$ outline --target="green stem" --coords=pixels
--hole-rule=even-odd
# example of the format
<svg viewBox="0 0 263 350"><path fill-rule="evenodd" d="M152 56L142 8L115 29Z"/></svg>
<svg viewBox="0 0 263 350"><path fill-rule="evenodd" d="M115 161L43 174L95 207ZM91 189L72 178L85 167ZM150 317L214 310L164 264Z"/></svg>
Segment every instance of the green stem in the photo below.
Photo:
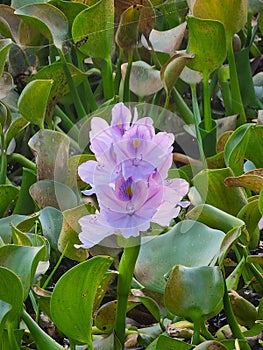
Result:
<svg viewBox="0 0 263 350"><path fill-rule="evenodd" d="M134 51L130 50L128 52L128 61L127 68L124 81L124 89L123 98L124 102L130 102L130 89L129 85L131 69L132 67L133 56L133 52Z"/></svg>
<svg viewBox="0 0 263 350"><path fill-rule="evenodd" d="M242 350L251 350L251 349L249 345L246 341L244 336L240 329L239 325L233 312L230 301L226 285L226 282L225 285L225 290L223 299L224 307L224 311L229 325L233 334L233 337L238 339L243 340L241 347Z"/></svg>
<svg viewBox="0 0 263 350"><path fill-rule="evenodd" d="M36 170L36 164L28 159L24 156L21 154L17 153L13 153L9 156L8 157L9 160L17 162L26 167L34 171Z"/></svg>
<svg viewBox="0 0 263 350"><path fill-rule="evenodd" d="M205 165L205 154L203 148L202 138L200 133L199 126L201 119L198 103L196 89L196 84L191 84L190 87L191 89L192 101L194 116L194 122L196 134L200 156L201 162L202 160L203 165Z"/></svg>
<svg viewBox="0 0 263 350"><path fill-rule="evenodd" d="M176 88L174 87L172 90L172 98L174 101L176 105L177 109L180 114L181 118L185 121L186 124L193 124L194 122L194 117L192 112L185 102L184 100Z"/></svg>
<svg viewBox="0 0 263 350"><path fill-rule="evenodd" d="M88 77L87 77L80 86L80 92L82 95L82 102L83 100L87 102L87 107L91 112L95 111L98 107L88 79ZM78 49L76 53L77 55L78 65L80 69L84 72L84 68L83 61L84 58L82 53L81 53Z"/></svg>
<svg viewBox="0 0 263 350"><path fill-rule="evenodd" d="M231 90L233 114L238 114L241 116L238 120L238 126L242 125L242 124L246 123L246 116L241 96L238 78L235 60L233 48L232 43L232 37L228 35L227 40L228 60L230 72L230 82Z"/></svg>
<svg viewBox="0 0 263 350"><path fill-rule="evenodd" d="M67 79L67 83L68 83L72 99L77 112L78 116L80 119L86 116L88 114L83 106L83 105L79 96L75 85L72 78L71 74L69 70L68 65L63 52L62 50L59 50L59 53L63 68Z"/></svg>
<svg viewBox="0 0 263 350"><path fill-rule="evenodd" d="M57 270L65 254L66 250L68 247L68 243L67 243L64 249L55 266L52 271L49 275L42 287L44 290L47 287L53 276Z"/></svg>
<svg viewBox="0 0 263 350"><path fill-rule="evenodd" d="M13 323L9 322L7 324L8 337L8 341L10 346L10 349L15 350L19 350L20 348L17 343L16 340L16 338L14 332L14 327Z"/></svg>
<svg viewBox="0 0 263 350"><path fill-rule="evenodd" d="M111 58L110 56L103 60L102 59L101 69L102 77L103 91L104 95L104 99L107 100L111 99L114 95L114 86L113 82L112 67Z"/></svg>
<svg viewBox="0 0 263 350"><path fill-rule="evenodd" d="M212 125L211 106L210 98L209 81L209 73L207 72L203 72L203 87L204 105L204 123L205 129L206 131L210 131L212 129Z"/></svg>
<svg viewBox="0 0 263 350"><path fill-rule="evenodd" d="M139 253L140 248L139 239L138 241L138 245L130 246L125 247L120 262L119 267L119 271L117 287L117 307L116 311L115 332L116 336L118 340L121 345L121 349L124 349L125 336L126 322L126 312L129 292L130 292L133 276L136 261Z"/></svg>
<svg viewBox="0 0 263 350"><path fill-rule="evenodd" d="M215 340L215 339L211 333L209 331L205 325L205 323L203 322L201 322L201 332L204 337L208 340Z"/></svg>
<svg viewBox="0 0 263 350"><path fill-rule="evenodd" d="M117 59L117 63L115 72L114 85L115 95L119 95L119 91L121 79L122 78L121 71L121 66L123 62L123 51L120 47L119 49L119 54Z"/></svg>
<svg viewBox="0 0 263 350"><path fill-rule="evenodd" d="M194 345L198 345L200 342L200 319L194 321L194 331L192 339L192 344Z"/></svg>
<svg viewBox="0 0 263 350"><path fill-rule="evenodd" d="M78 140L79 132L78 128L76 126L71 120L58 105L56 105L54 110L54 114L58 116L61 120L61 127L65 130L63 131L68 132L70 131L70 136L76 140Z"/></svg>

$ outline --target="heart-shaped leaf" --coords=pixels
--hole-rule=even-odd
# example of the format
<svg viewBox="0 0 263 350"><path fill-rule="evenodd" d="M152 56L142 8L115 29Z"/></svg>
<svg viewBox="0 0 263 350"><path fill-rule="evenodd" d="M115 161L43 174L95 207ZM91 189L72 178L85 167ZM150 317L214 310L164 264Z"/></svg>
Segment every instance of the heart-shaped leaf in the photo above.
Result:
<svg viewBox="0 0 263 350"><path fill-rule="evenodd" d="M16 274L8 268L0 265L0 278L1 282L0 287L0 300L4 302L9 304L12 308L10 312L8 312L7 317L10 322L17 320L20 317L22 310L24 298L24 292L22 284L20 279L17 274Z"/></svg>
<svg viewBox="0 0 263 350"><path fill-rule="evenodd" d="M202 72L206 76L212 73L216 69L221 66L224 61L226 57L226 42L225 33L223 25L219 22L214 20L206 19L201 19L191 16L187 17L187 21L189 32L189 39L187 48L187 52L196 55L188 64L189 68L198 71Z"/></svg>
<svg viewBox="0 0 263 350"><path fill-rule="evenodd" d="M29 141L29 146L32 150L36 157L37 173L39 180L56 180L60 182L64 181L67 175L68 166L69 138L65 134L51 130L44 129L37 132Z"/></svg>
<svg viewBox="0 0 263 350"><path fill-rule="evenodd" d="M60 330L69 338L78 341L89 344L91 344L92 316L93 303L95 298L97 289L105 274L112 263L113 259L109 257L102 256L98 256L83 262L72 268L63 275L57 283L54 289L51 300L51 311L52 319ZM75 327L71 327L73 323Z"/></svg>
<svg viewBox="0 0 263 350"><path fill-rule="evenodd" d="M9 269L16 273L19 276L23 286L24 292L24 300L27 298L36 270L38 263L45 258L45 251L44 247L34 247L14 245L6 245L0 248L0 265Z"/></svg>
<svg viewBox="0 0 263 350"><path fill-rule="evenodd" d="M175 315L194 321L205 320L217 314L222 307L222 301L224 293L224 279L221 270L216 266L187 267L180 265L176 265L172 270L166 285L164 297L164 301L167 309Z"/></svg>
<svg viewBox="0 0 263 350"><path fill-rule="evenodd" d="M140 252L137 261L135 271L135 275L139 282L146 288L160 293L164 293L165 283L164 275L170 271L175 264L182 264L186 266L200 266L210 264L215 257L219 254L222 241L225 235L222 231L212 229L205 225L191 220L186 220L177 224L167 233L156 237L143 237ZM188 247L186 255L185 247Z"/></svg>
<svg viewBox="0 0 263 350"><path fill-rule="evenodd" d="M18 102L18 108L23 117L30 122L37 125L43 129L44 127L44 122L46 114L46 110L48 101L53 82L53 80L36 80L27 84L20 96Z"/></svg>
<svg viewBox="0 0 263 350"><path fill-rule="evenodd" d="M114 28L114 5L113 0L99 0L96 4L84 10L77 15L72 26L72 36L74 43L78 46L80 51L89 56L99 58L108 58L111 52Z"/></svg>
<svg viewBox="0 0 263 350"><path fill-rule="evenodd" d="M210 169L204 170L200 172L194 177L193 182L200 195L203 202L204 203L212 205L234 216L236 215L247 202L246 197L242 189L235 187L226 187L224 183L225 178L233 176L233 171L229 168L225 168L221 169Z"/></svg>
<svg viewBox="0 0 263 350"><path fill-rule="evenodd" d="M245 24L247 20L247 4L246 0L216 0L212 2L209 0L196 0L193 7L193 15L200 18L208 19L212 19L220 21L224 25L227 35L232 37L233 35L241 30Z"/></svg>
<svg viewBox="0 0 263 350"><path fill-rule="evenodd" d="M19 16L24 20L35 26L40 32L52 39L53 42L56 47L61 50L63 43L67 38L68 32L68 25L67 20L64 14L57 8L47 3L38 3L36 4L30 4L22 7L16 10L15 14Z"/></svg>

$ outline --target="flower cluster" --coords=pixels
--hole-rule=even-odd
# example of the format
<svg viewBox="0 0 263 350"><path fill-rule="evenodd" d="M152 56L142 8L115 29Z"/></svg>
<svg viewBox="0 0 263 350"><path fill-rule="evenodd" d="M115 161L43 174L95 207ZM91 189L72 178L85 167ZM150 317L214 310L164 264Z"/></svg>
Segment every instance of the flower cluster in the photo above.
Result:
<svg viewBox="0 0 263 350"><path fill-rule="evenodd" d="M150 226L151 221L163 226L169 225L170 220L178 215L180 211L181 200L188 191L188 183L182 179L167 179L168 171L172 164L172 145L174 141L174 134L163 132L155 133L152 119L148 117L139 120L135 109L133 120L129 109L122 103L117 103L112 110L112 120L110 125L102 118L94 117L91 122L90 138L91 142L90 148L95 155L97 161L89 161L79 166L78 171L80 178L85 182L91 185L91 189L82 192L87 195L96 194L101 214L84 216L79 221L82 231L79 235L83 248L89 248L99 243L108 236L120 233L126 238L139 235L141 231L146 231Z"/></svg>

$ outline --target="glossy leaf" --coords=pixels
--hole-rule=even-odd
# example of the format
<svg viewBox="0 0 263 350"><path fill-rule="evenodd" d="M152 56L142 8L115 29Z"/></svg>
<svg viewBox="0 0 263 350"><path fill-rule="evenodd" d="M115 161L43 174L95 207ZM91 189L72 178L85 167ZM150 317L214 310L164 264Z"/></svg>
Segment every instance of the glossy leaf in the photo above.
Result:
<svg viewBox="0 0 263 350"><path fill-rule="evenodd" d="M49 349L50 350L62 350L65 348L60 345L45 332L31 317L24 309L23 312L23 319L27 326L30 331L30 333L35 341L37 346L37 350L45 350Z"/></svg>
<svg viewBox="0 0 263 350"><path fill-rule="evenodd" d="M77 15L72 26L72 36L74 43L78 46L80 51L86 55L97 58L108 58L110 55L112 47L113 34L114 28L114 5L112 0L99 0L96 4L84 10Z"/></svg>
<svg viewBox="0 0 263 350"><path fill-rule="evenodd" d="M212 229L205 225L191 220L186 220L177 224L168 232L162 235L155 237L143 237L140 252L137 261L135 271L135 275L139 282L147 289L161 293L164 293L165 281L164 275L170 271L175 264L182 264L186 266L200 266L210 264L219 253L221 244L225 234L221 231ZM185 252L185 247L187 247L187 255Z"/></svg>
<svg viewBox="0 0 263 350"><path fill-rule="evenodd" d="M77 189L78 188L82 189L87 186L87 184L83 182L80 178L78 174L78 169L79 165L89 160L94 160L94 155L90 154L82 154L80 155L75 155L69 158L68 161L68 171L67 176L64 183L68 186L73 189Z"/></svg>
<svg viewBox="0 0 263 350"><path fill-rule="evenodd" d="M155 29L152 30L150 34L149 39L154 50L154 51L159 52L168 53L166 54L172 55L176 53L176 52L180 47L185 33L186 27L186 22L183 22L183 23L171 29L163 31L159 31ZM144 36L142 36L142 42L143 46L149 49L151 49L148 45L148 44Z"/></svg>
<svg viewBox="0 0 263 350"><path fill-rule="evenodd" d="M31 214L34 212L35 208L35 204L32 198L29 193L29 190L30 186L36 182L36 173L30 169L24 168L23 169L22 181L21 186L18 198L14 209L13 214Z"/></svg>
<svg viewBox="0 0 263 350"><path fill-rule="evenodd" d="M78 200L75 193L67 186L59 182L48 180L40 180L32 185L29 190L30 194L40 209L50 206L63 211L72 208L76 207L78 203Z"/></svg>
<svg viewBox="0 0 263 350"><path fill-rule="evenodd" d="M11 225L12 223L15 227L19 222L23 222L27 217L23 215L10 215L10 216L3 218L0 219L1 230L0 235L5 244L11 243L12 236L12 232Z"/></svg>
<svg viewBox="0 0 263 350"><path fill-rule="evenodd" d="M236 215L247 202L244 192L240 188L234 187L226 187L224 184L224 179L233 175L233 173L230 168L224 168L222 169L210 169L202 171L195 176L193 180L194 185L198 191L202 199L203 203L209 204L218 208L234 216Z"/></svg>
<svg viewBox="0 0 263 350"><path fill-rule="evenodd" d="M69 1L59 0L52 0L48 2L52 5L53 5L63 12L66 17L68 21L69 26L71 29L74 20L79 13L87 8L87 5L83 2L84 3L78 2Z"/></svg>
<svg viewBox="0 0 263 350"><path fill-rule="evenodd" d="M14 207L19 193L19 189L13 185L3 184L4 185L0 185L0 196L1 200L0 205L0 217L2 217L8 210L13 208Z"/></svg>
<svg viewBox="0 0 263 350"><path fill-rule="evenodd" d="M12 43L12 40L10 39L1 39L0 42L0 77L2 76L6 59L9 49Z"/></svg>
<svg viewBox="0 0 263 350"><path fill-rule="evenodd" d="M90 214L89 207L85 205L78 206L80 207L67 210L63 212L63 223L58 243L58 249L62 252L66 248L65 252L65 256L74 260L82 261L88 258L89 254L88 250L80 248L78 249L74 247L74 244L79 244L80 242L78 238L78 235L80 231L80 226L78 223L78 221L82 216Z"/></svg>
<svg viewBox="0 0 263 350"><path fill-rule="evenodd" d="M142 6L137 4L133 6L131 6L122 13L120 21L115 37L116 42L119 47L124 50L131 50L136 47L138 39L138 34L140 17L141 13Z"/></svg>
<svg viewBox="0 0 263 350"><path fill-rule="evenodd" d="M226 57L226 42L225 33L223 25L219 22L214 20L202 19L197 18L192 16L187 17L187 21L189 32L189 39L187 48L187 52L196 56L188 63L188 67L194 70L202 72L204 75L208 75L221 66L224 61Z"/></svg>
<svg viewBox="0 0 263 350"><path fill-rule="evenodd" d="M17 274L16 274L8 268L0 265L0 278L1 282L0 287L0 300L5 302L9 304L12 308L8 313L7 317L10 322L18 320L22 311L23 304L24 298L24 292L22 284L20 279ZM0 248L0 252L1 250L3 248Z"/></svg>
<svg viewBox="0 0 263 350"><path fill-rule="evenodd" d="M24 292L24 299L26 299L28 295L36 270L37 266L40 261L44 259L44 251L43 247L34 247L14 245L7 245L0 248L0 265L4 267L8 268L17 274L20 278L23 286Z"/></svg>
<svg viewBox="0 0 263 350"><path fill-rule="evenodd" d="M152 67L144 61L137 61L132 63L131 73L130 74L129 87L132 92L141 97L151 95L157 92L162 89L163 83L160 77L160 72ZM127 68L127 63L123 63L121 67L122 74L123 78L125 77Z"/></svg>
<svg viewBox="0 0 263 350"><path fill-rule="evenodd" d="M255 325L255 321L257 320L258 313L256 307L250 302L244 298L235 291L233 290L229 291L230 302L234 313L237 318L239 324L242 325L246 326L250 328L254 325Z"/></svg>
<svg viewBox="0 0 263 350"><path fill-rule="evenodd" d="M219 267L204 266L196 267L187 267L180 265L176 265L172 270L166 285L164 297L164 301L167 309L175 315L194 321L199 321L201 318L205 320L217 314L222 307L222 301L224 293L224 281L222 273Z"/></svg>
<svg viewBox="0 0 263 350"><path fill-rule="evenodd" d="M162 66L160 73L161 80L163 81L165 90L167 94L169 94L179 77L184 68L188 62L190 60L194 58L194 54L188 54L178 53L174 55Z"/></svg>
<svg viewBox="0 0 263 350"><path fill-rule="evenodd" d="M246 0L216 0L212 2L209 0L196 0L193 7L193 15L197 17L202 18L217 20L223 23L227 35L232 36L241 30L245 24L247 20L247 4Z"/></svg>
<svg viewBox="0 0 263 350"><path fill-rule="evenodd" d="M62 213L58 210L52 207L46 207L40 211L39 220L41 224L43 236L47 238L50 244L51 248L57 250L58 248L57 246L59 237L61 230L63 218Z"/></svg>
<svg viewBox="0 0 263 350"><path fill-rule="evenodd" d="M13 115L13 119L11 123L11 124L6 132L5 136L6 140L6 144L9 145L9 144L13 138L15 138L18 134L24 130L29 123L27 120L19 115Z"/></svg>
<svg viewBox="0 0 263 350"><path fill-rule="evenodd" d="M112 259L110 257L98 256L83 262L72 268L63 275L57 283L54 289L51 300L51 311L52 319L60 330L69 338L78 341L90 344L92 321L92 309L97 289L103 277L112 263ZM71 327L73 323L75 327Z"/></svg>
<svg viewBox="0 0 263 350"><path fill-rule="evenodd" d="M5 23L5 26L7 23L9 27L12 32L12 34L10 37L11 39L14 38L14 42L18 42L18 33L21 20L14 14L14 8L11 7L7 5L1 4L0 7L0 17L4 19ZM6 29L7 28L3 29L6 30Z"/></svg>
<svg viewBox="0 0 263 350"><path fill-rule="evenodd" d="M18 102L18 108L23 117L30 122L37 125L41 128L44 128L44 122L46 114L46 111L48 100L53 82L52 80L36 80L27 84L27 85L20 95Z"/></svg>
<svg viewBox="0 0 263 350"><path fill-rule="evenodd" d="M40 80L51 80L53 81L49 95L48 100L46 112L48 118L50 119L53 114L55 106L61 98L70 92L68 82L62 65L59 61L49 65L43 68L34 75L31 79L31 81ZM71 64L69 62L67 65L74 84L76 87L80 84L86 79L87 79L87 75Z"/></svg>
<svg viewBox="0 0 263 350"><path fill-rule="evenodd" d="M66 41L68 33L68 25L67 20L64 14L57 8L47 3L39 3L35 4L30 4L22 7L16 10L15 14L19 16L24 20L37 27L38 30L49 37L51 37L54 44L58 49L62 49L63 42Z"/></svg>
<svg viewBox="0 0 263 350"><path fill-rule="evenodd" d="M0 299L0 338L2 338L2 332L5 326L6 320L8 316L8 314L12 308L12 306L8 303ZM0 274L1 276L1 271Z"/></svg>
<svg viewBox="0 0 263 350"><path fill-rule="evenodd" d="M252 161L257 168L263 168L263 147L260 147L263 135L263 125L257 125L248 123L241 126L235 130L228 140L225 147L225 161L227 166L231 167L233 171L235 176L243 174L243 164L245 159Z"/></svg>
<svg viewBox="0 0 263 350"><path fill-rule="evenodd" d="M140 0L140 4L144 7L141 8L141 12L139 24L139 30L147 39L155 25L156 19L155 11L152 2L149 0Z"/></svg>
<svg viewBox="0 0 263 350"><path fill-rule="evenodd" d="M56 180L62 182L66 178L68 166L67 164L68 160L69 146L69 138L65 134L51 130L44 129L37 132L29 141L29 145L36 158L38 180Z"/></svg>
<svg viewBox="0 0 263 350"><path fill-rule="evenodd" d="M193 348L193 346L181 340L177 339L173 339L173 338L166 335L161 335L158 339L155 350L162 350L166 349L173 350L189 350Z"/></svg>

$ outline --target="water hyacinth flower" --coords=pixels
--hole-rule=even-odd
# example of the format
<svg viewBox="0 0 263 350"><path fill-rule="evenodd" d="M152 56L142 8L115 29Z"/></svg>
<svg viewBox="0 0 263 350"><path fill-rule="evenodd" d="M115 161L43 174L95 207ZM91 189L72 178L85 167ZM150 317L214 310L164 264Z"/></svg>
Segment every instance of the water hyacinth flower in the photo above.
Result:
<svg viewBox="0 0 263 350"><path fill-rule="evenodd" d="M126 238L139 236L140 232L150 229L150 221L163 226L169 225L170 220L178 215L181 208L185 203L181 201L188 191L188 183L182 179L167 179L168 171L172 164L172 154L174 138L173 134L165 132L155 133L152 119L148 117L139 120L135 109L133 120L130 110L122 103L117 103L112 110L112 118L110 126L103 118L94 117L91 122L90 138L91 142L90 148L96 156L96 161L87 161L79 166L78 171L80 178L92 187L83 193L87 195L96 194L100 210L99 214L83 216L79 221L81 228L79 239L83 244L76 247L89 248L99 243L105 238L113 234L121 234Z"/></svg>

